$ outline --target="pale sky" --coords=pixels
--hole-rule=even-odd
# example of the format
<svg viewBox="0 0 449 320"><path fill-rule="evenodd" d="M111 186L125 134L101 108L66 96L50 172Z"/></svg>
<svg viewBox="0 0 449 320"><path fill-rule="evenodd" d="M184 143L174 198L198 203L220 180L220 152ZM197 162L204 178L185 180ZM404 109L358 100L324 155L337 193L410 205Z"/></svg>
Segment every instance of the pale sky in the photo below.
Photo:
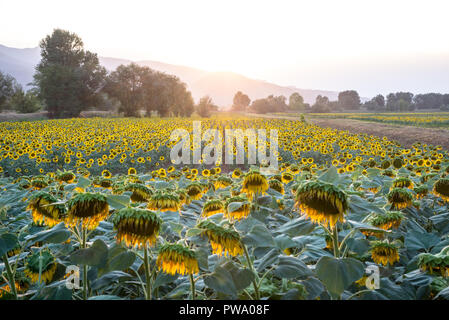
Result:
<svg viewBox="0 0 449 320"><path fill-rule="evenodd" d="M141 60L152 60L195 67L209 71L231 71L283 85L292 85L302 88L337 90L355 89L365 96L397 90L449 92L449 1L402 1L398 0L356 1L332 0L328 1L234 0L218 1L212 0L108 1L92 0L38 0L0 0L0 44L20 48L37 46L40 40L57 27L77 33L83 40L86 48L103 56Z"/></svg>

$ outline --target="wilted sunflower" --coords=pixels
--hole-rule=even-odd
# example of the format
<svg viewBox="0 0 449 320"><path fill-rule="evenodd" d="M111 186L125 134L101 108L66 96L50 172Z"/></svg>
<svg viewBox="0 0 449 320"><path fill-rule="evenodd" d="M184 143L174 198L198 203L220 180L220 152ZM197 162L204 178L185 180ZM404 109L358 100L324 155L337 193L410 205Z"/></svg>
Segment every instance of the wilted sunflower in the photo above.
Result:
<svg viewBox="0 0 449 320"><path fill-rule="evenodd" d="M413 197L409 190L408 189L400 188L395 188L389 192L387 196L387 198L393 209L402 209L408 207L412 205Z"/></svg>
<svg viewBox="0 0 449 320"><path fill-rule="evenodd" d="M215 188L216 189L225 188L231 185L232 183L232 179L225 176L219 176L215 182L214 184Z"/></svg>
<svg viewBox="0 0 449 320"><path fill-rule="evenodd" d="M65 212L65 207L61 204L54 204L58 202L58 201L55 197L46 192L40 191L32 195L28 204L27 209L32 211L32 215L33 221L37 224L45 223L47 226L52 227L57 224L63 221Z"/></svg>
<svg viewBox="0 0 449 320"><path fill-rule="evenodd" d="M388 230L392 228L397 228L399 227L404 216L404 214L398 211L389 211L383 215L377 214L370 218L369 220L370 224L376 227L381 229Z"/></svg>
<svg viewBox="0 0 449 320"><path fill-rule="evenodd" d="M269 188L273 189L282 194L284 194L284 187L283 183L276 179L270 179L269 182Z"/></svg>
<svg viewBox="0 0 449 320"><path fill-rule="evenodd" d="M152 211L138 208L123 208L114 215L113 220L114 227L117 231L117 242L125 241L126 245L132 247L137 246L140 248L149 245L154 245L156 241L162 222L156 213Z"/></svg>
<svg viewBox="0 0 449 320"><path fill-rule="evenodd" d="M179 189L177 192L177 194L179 198L181 205L181 206L185 204L190 204L191 200L187 193L184 189Z"/></svg>
<svg viewBox="0 0 449 320"><path fill-rule="evenodd" d="M211 199L213 200L208 200L204 205L202 211L202 216L207 217L208 217L215 214L222 213L224 214L225 210L224 205L222 201L218 199Z"/></svg>
<svg viewBox="0 0 449 320"><path fill-rule="evenodd" d="M219 226L214 223L210 221L206 220L201 222L197 227L203 230L202 234L207 236L211 244L213 253L222 256L228 256L226 255L235 256L243 254L243 248L240 239L240 235L234 230L226 228Z"/></svg>
<svg viewBox="0 0 449 320"><path fill-rule="evenodd" d="M416 187L415 186L414 191L416 194L417 199L423 198L428 195L429 191L427 187L423 185L422 186Z"/></svg>
<svg viewBox="0 0 449 320"><path fill-rule="evenodd" d="M65 182L69 184L73 182L74 181L76 177L74 173L71 171L65 171L57 174L56 179L57 181L61 182Z"/></svg>
<svg viewBox="0 0 449 320"><path fill-rule="evenodd" d="M101 221L107 218L109 214L109 206L107 202L106 198L103 194L97 193L79 193L72 197L68 203L69 209L68 214L66 220L66 224L71 226L75 226L76 224L81 223L83 227L88 227L86 228L90 230L97 227Z"/></svg>
<svg viewBox="0 0 449 320"><path fill-rule="evenodd" d="M372 258L375 263L380 264L387 265L389 262L391 266L392 265L399 260L398 247L392 243L385 241L371 241L371 254Z"/></svg>
<svg viewBox="0 0 449 320"><path fill-rule="evenodd" d="M444 277L449 277L449 255L445 253L444 248L440 253L436 254L427 253L423 253L419 254L418 259L418 264L421 270L427 271L431 274L437 273Z"/></svg>
<svg viewBox="0 0 449 320"><path fill-rule="evenodd" d="M242 218L246 218L250 213L251 208L251 204L249 203L247 198L239 196L235 196L230 198L226 200L225 207L225 214L224 214L226 218L231 219L241 220ZM234 203L234 205L230 206L231 203Z"/></svg>
<svg viewBox="0 0 449 320"><path fill-rule="evenodd" d="M268 183L266 177L258 172L259 171L251 171L246 174L243 182L242 191L243 192L247 193L248 197L251 198L256 194L263 194L269 188Z"/></svg>
<svg viewBox="0 0 449 320"><path fill-rule="evenodd" d="M92 182L95 187L101 187L107 189L111 189L112 187L112 183L110 179L103 178L97 177Z"/></svg>
<svg viewBox="0 0 449 320"><path fill-rule="evenodd" d="M151 189L144 185L139 183L133 183L126 185L124 189L127 191L131 191L133 193L132 194L130 198L133 202L145 202L150 198L153 193Z"/></svg>
<svg viewBox="0 0 449 320"><path fill-rule="evenodd" d="M41 179L34 179L31 181L31 185L35 190L39 190L44 188L48 186L48 184L45 180Z"/></svg>
<svg viewBox="0 0 449 320"><path fill-rule="evenodd" d="M158 191L152 195L148 201L147 209L158 211L157 210L164 212L167 211L172 211L176 212L180 210L181 202L177 195L166 192Z"/></svg>
<svg viewBox="0 0 449 320"><path fill-rule="evenodd" d="M41 259L42 272L41 270L41 281L45 282L47 283L51 281L55 273L57 266L56 259L48 250L44 249L39 252L35 252L27 257L25 264L25 269L24 271L25 275L29 277L33 283L38 282L39 280L39 263Z"/></svg>
<svg viewBox="0 0 449 320"><path fill-rule="evenodd" d="M443 179L439 179L434 185L433 189L433 193L437 196L441 197L443 200L448 201L449 201L449 179L447 178L441 178Z"/></svg>
<svg viewBox="0 0 449 320"><path fill-rule="evenodd" d="M199 271L198 262L194 251L180 244L174 244L166 243L159 249L159 253L156 261L156 265L166 273L173 275L177 274L177 273L182 275L198 273Z"/></svg>
<svg viewBox="0 0 449 320"><path fill-rule="evenodd" d="M16 271L15 278L15 284L16 292L19 293L23 293L27 291L29 287L30 283L30 280L25 276L24 272ZM2 284L0 282L0 300L5 299L9 299L13 298L9 284L10 283Z"/></svg>
<svg viewBox="0 0 449 320"><path fill-rule="evenodd" d="M204 191L202 185L198 183L193 183L189 185L188 185L186 189L187 195L193 200L197 200L201 199L202 196Z"/></svg>
<svg viewBox="0 0 449 320"><path fill-rule="evenodd" d="M331 184L319 181L310 181L298 188L296 194L296 201L295 205L301 210L313 221L318 223L323 222L330 225L332 227L339 221L344 222L344 215L348 208L347 195L337 187Z"/></svg>
<svg viewBox="0 0 449 320"><path fill-rule="evenodd" d="M400 177L396 179L393 182L392 188L404 188L413 189L414 185L411 179L407 177Z"/></svg>

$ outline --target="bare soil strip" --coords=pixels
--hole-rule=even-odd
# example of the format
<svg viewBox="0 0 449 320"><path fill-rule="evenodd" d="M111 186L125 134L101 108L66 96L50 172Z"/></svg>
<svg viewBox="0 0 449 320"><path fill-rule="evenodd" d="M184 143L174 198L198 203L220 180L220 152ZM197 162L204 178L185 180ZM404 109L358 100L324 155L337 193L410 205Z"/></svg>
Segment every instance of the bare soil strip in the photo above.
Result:
<svg viewBox="0 0 449 320"><path fill-rule="evenodd" d="M358 134L363 133L380 137L386 137L390 140L398 141L403 147L411 147L414 143L419 142L431 145L441 145L445 150L449 150L449 130L436 128L427 128L376 123L364 121L345 119L314 119L308 118L307 121L321 127L329 127L335 129L347 131ZM253 116L267 118L274 118L294 120L298 120L298 117L247 114Z"/></svg>

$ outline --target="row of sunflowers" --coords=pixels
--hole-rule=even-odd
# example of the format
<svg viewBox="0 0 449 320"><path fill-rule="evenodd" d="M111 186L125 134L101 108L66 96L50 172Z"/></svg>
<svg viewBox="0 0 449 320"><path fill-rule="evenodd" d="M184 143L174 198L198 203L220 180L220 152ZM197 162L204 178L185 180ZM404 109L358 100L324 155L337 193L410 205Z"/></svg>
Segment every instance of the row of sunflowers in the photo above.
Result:
<svg viewBox="0 0 449 320"><path fill-rule="evenodd" d="M132 164L113 167L113 158L100 168L69 167L26 175L15 170L14 161L4 165L4 175L0 180L0 248L1 264L0 295L2 299L445 299L449 297L449 210L448 153L441 148L417 143L411 148L403 148L394 142L366 135L355 135L288 120L205 120L204 127L276 128L279 132L279 169L276 173L262 168L216 164L208 167L201 164L188 166L163 165L149 168ZM143 126L170 126L170 122L159 124L165 120L93 119L75 119L29 123L40 128L26 131L27 139L21 139L11 128L22 124L4 124L1 142L4 154L22 151L30 172L40 166L28 155L41 148L40 158L59 147L65 154L82 146L82 158L94 147L104 152L114 149L119 154L146 152L149 144L160 145L154 152L166 152L170 145L169 136L153 132L145 138ZM57 143L47 131L59 122L61 132ZM98 135L82 128L81 121L98 130ZM191 120L178 119L187 128L191 127ZM106 129L97 129L101 121ZM2 161L12 161L8 154Z"/></svg>

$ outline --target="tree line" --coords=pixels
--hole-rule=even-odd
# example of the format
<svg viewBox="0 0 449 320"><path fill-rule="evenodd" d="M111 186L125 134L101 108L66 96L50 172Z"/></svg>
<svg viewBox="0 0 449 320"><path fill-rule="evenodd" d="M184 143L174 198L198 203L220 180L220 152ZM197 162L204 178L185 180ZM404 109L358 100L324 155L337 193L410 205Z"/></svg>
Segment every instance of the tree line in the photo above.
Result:
<svg viewBox="0 0 449 320"><path fill-rule="evenodd" d="M208 117L218 109L209 96L202 97L196 106L192 94L178 77L153 70L133 63L119 66L113 71L108 73L100 64L97 54L85 50L82 39L76 34L62 29L55 29L52 33L40 41L41 59L36 68L31 89L27 91L11 76L0 72L0 110L14 110L21 113L34 112L43 109L47 110L49 118L78 117L83 110L93 109L100 110L116 109L125 116L135 116L157 114L161 116L178 116L189 117L195 110L201 117ZM363 109L375 112L395 111L400 112L412 111L416 109L437 109L449 111L449 94L431 93L414 95L409 92L390 93L385 97L380 94L368 101L362 103L358 92L353 89L339 92L337 101L330 101L327 96L318 95L313 105L306 104L301 94L294 92L288 99L284 96L270 96L252 101L247 95L239 90L234 96L232 110L259 113L292 112L310 112L314 113L348 111Z"/></svg>

